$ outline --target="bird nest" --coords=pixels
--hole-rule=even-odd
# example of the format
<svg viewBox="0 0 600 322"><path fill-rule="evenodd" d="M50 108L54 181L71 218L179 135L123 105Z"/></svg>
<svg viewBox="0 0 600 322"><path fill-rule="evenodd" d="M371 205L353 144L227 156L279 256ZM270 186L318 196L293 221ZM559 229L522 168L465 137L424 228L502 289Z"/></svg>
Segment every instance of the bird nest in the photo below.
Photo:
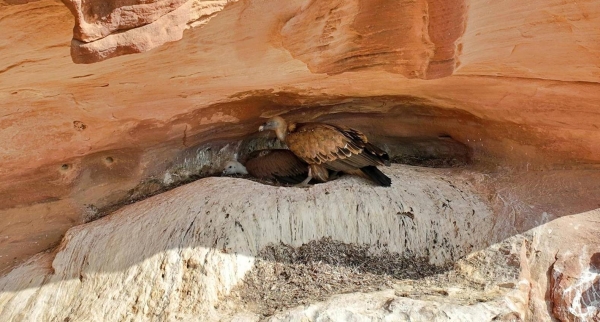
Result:
<svg viewBox="0 0 600 322"><path fill-rule="evenodd" d="M415 280L441 273L449 269L449 265L437 266L429 264L427 258L408 258L401 255L384 251L373 254L368 246L344 243L325 238L317 241L312 241L297 248L282 244L265 247L258 256L254 267L246 276L241 284L232 293L233 299L247 309L266 317L285 309L324 300L335 294L358 292L369 292L390 289L394 283L407 279Z"/></svg>

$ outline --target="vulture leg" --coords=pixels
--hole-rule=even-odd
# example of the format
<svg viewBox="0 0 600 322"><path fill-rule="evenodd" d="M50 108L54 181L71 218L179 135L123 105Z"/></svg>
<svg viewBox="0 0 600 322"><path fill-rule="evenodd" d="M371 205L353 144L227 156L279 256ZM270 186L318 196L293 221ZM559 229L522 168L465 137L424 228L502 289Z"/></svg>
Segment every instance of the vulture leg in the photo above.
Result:
<svg viewBox="0 0 600 322"><path fill-rule="evenodd" d="M323 166L315 164L312 164L308 166L311 171L312 176L316 181L323 182L327 182L329 179L329 170Z"/></svg>
<svg viewBox="0 0 600 322"><path fill-rule="evenodd" d="M308 171L308 175L306 179L302 182L298 184L294 185L294 187L310 187L310 185L308 183L313 179L311 167L309 165Z"/></svg>

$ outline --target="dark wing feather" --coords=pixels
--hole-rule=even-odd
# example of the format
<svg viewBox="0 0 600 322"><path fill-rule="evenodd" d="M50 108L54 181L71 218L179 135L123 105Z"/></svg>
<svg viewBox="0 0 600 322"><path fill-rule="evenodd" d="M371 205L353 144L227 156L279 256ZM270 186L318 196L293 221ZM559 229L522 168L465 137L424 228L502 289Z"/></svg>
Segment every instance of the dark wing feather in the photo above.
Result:
<svg viewBox="0 0 600 322"><path fill-rule="evenodd" d="M305 123L297 125L294 132L289 134L286 138L286 143L291 150L299 157L307 163L312 164L322 164L331 170L340 171L348 171L361 168L368 166L375 166L389 164L389 156L382 150L369 143L365 135L358 130L320 123Z"/></svg>
<svg viewBox="0 0 600 322"><path fill-rule="evenodd" d="M381 186L387 187L391 186L391 179L381 172L377 167L373 166L368 166L360 169L361 172L367 176L376 183Z"/></svg>
<svg viewBox="0 0 600 322"><path fill-rule="evenodd" d="M368 142L365 146L365 150L368 154L372 155L380 160L386 166L390 166L391 164L389 156L387 152L380 148Z"/></svg>
<svg viewBox="0 0 600 322"><path fill-rule="evenodd" d="M303 181L308 175L308 165L293 154L290 150L282 149L274 149L272 150L261 150L253 152L245 165L250 175L259 178L276 180L285 183L298 183Z"/></svg>
<svg viewBox="0 0 600 322"><path fill-rule="evenodd" d="M370 143L365 135L361 132L355 129L343 127L344 126L334 126L347 137L354 141L358 141L363 142L364 146L364 152L367 154L372 156L385 165L390 167L389 155L385 151L378 147Z"/></svg>
<svg viewBox="0 0 600 322"><path fill-rule="evenodd" d="M259 158L270 153L271 153L272 150L268 149L263 149L261 150L256 150L246 155L241 157L240 162L245 165L249 162L248 161Z"/></svg>

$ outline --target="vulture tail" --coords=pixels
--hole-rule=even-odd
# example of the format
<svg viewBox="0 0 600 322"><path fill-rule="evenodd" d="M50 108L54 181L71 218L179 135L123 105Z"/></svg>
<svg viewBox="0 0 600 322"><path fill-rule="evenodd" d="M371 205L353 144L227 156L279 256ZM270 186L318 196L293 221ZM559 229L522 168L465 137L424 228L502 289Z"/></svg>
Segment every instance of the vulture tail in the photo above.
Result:
<svg viewBox="0 0 600 322"><path fill-rule="evenodd" d="M374 145L370 143L367 143L365 147L367 151L371 154L375 156L379 159L379 161L383 162L385 166L389 166L391 165L388 153Z"/></svg>
<svg viewBox="0 0 600 322"><path fill-rule="evenodd" d="M375 166L367 166L360 169L361 171L374 181L381 186L387 187L391 186L391 179L388 177L383 173Z"/></svg>

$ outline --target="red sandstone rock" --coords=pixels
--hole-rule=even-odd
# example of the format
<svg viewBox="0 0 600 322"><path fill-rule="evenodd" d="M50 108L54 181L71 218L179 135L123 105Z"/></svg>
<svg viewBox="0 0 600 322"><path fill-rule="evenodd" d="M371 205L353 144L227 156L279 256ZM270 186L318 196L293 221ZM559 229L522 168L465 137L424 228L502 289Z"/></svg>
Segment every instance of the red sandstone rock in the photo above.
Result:
<svg viewBox="0 0 600 322"><path fill-rule="evenodd" d="M127 1L120 0L100 1L62 0L75 18L75 25L73 29L73 39L71 43L71 55L74 63L94 63L110 58L128 54L145 52L163 44L181 39L183 32L189 25L196 26L207 22L213 15L222 10L226 3L234 0L175 0Z"/></svg>
<svg viewBox="0 0 600 322"><path fill-rule="evenodd" d="M50 0L31 2L0 1L0 50L0 229L0 267L5 268L58 242L67 228L79 224L98 209L123 201L150 182L161 181L167 171L196 158L196 148L206 142L236 140L254 132L265 116L282 113L297 119L331 118L359 128L378 141L395 142L410 137L435 139L449 136L471 148L475 166L528 171L516 177L498 174L514 198L522 200L528 205L514 209L513 199L504 199L510 220L498 217L499 237L506 237L508 228L524 231L545 219L599 207L600 121L600 46L600 6L594 1L563 2L557 1L472 1L467 5L458 1L406 1L391 5L385 1L358 1L341 3L322 1L243 1L223 8L224 2L212 5L195 2L174 7L153 1L162 15L139 9L139 20L117 21L125 9L118 3L109 11L110 23L87 18L76 11L76 30L73 34L73 16L61 2ZM201 28L182 29L211 17ZM73 65L72 58L82 62L105 61L86 65ZM117 31L122 26L133 27L124 32ZM115 56L145 51L138 55ZM317 47L327 44L321 53Z"/></svg>
<svg viewBox="0 0 600 322"><path fill-rule="evenodd" d="M576 215L566 216L534 229L534 237L530 252L528 265L532 268L529 280L532 284L530 309L533 321L547 321L553 318L562 321L596 321L599 315L600 299L600 273L595 267L596 259L600 250L597 233L600 226L597 219L600 212L596 210Z"/></svg>
<svg viewBox="0 0 600 322"><path fill-rule="evenodd" d="M185 3L187 0L168 0L130 1L118 0L98 1L64 0L63 2L75 17L75 26L73 30L73 38L82 42L88 42L97 40L105 37L114 32L126 30L146 25L154 22L163 16L175 10Z"/></svg>
<svg viewBox="0 0 600 322"><path fill-rule="evenodd" d="M596 318L600 317L600 272L595 268L596 262L599 253L595 253L590 257L586 244L580 253L567 253L559 254L556 261L553 265L551 275L551 298L553 306L553 312L555 316L562 321L593 321L595 316Z"/></svg>
<svg viewBox="0 0 600 322"><path fill-rule="evenodd" d="M82 42L75 35L71 43L71 55L74 63L89 63L98 62L110 58L128 54L144 52L170 41L175 41L181 39L183 32L186 28L189 17L189 12L191 4L188 2L148 23L138 26L134 29L123 32L116 32L112 34L103 35L103 37L89 42ZM154 15L154 12L149 11L148 14ZM112 31L108 29L101 32L107 32Z"/></svg>

